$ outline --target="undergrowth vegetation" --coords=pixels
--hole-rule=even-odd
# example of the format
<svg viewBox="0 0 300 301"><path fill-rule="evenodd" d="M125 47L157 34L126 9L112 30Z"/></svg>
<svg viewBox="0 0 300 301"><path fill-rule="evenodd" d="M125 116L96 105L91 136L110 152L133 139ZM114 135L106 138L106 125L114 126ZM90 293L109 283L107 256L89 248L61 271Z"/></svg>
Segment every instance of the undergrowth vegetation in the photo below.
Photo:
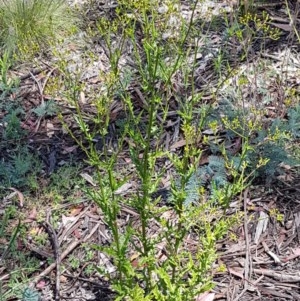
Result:
<svg viewBox="0 0 300 301"><path fill-rule="evenodd" d="M233 199L238 199L244 190L259 179L269 184L285 171L286 166L298 165L298 160L287 150L286 143L300 137L300 107L296 100L286 103L286 115L279 118L269 118L265 107L271 100L266 96L259 102L264 92L254 93L251 101L244 98L244 91L253 87L247 75L237 72L237 62L247 62L250 54L249 45L258 42L261 52L266 41L279 39L280 31L270 28L267 13L260 16L247 10L242 17L231 12L231 19L225 13L222 20L226 26L224 41L229 45L234 38L242 44L238 57L233 58L225 47L212 56L213 75L217 77L216 82L208 80L199 89L199 56L207 51L206 38L215 20L211 19L201 22L195 14L200 1L191 4L191 14L182 16L179 1L151 1L120 0L114 14L100 17L85 29L90 38L100 40L109 61L109 70L99 71L100 86L87 87L81 76L84 71L79 67L71 72L64 52L52 49L56 59L56 67L64 81L61 91L52 91L68 101L74 110L74 120L82 135L76 135L57 108L54 101L47 102L31 111L38 117L51 117L58 114L65 129L85 153L89 165L93 168L96 187L84 187L85 194L100 207L113 242L106 246L94 245L93 250L103 252L115 267L113 272L100 265L92 269L109 280L118 300L190 301L213 288L213 273L222 267L213 267L217 259L216 244L242 217L238 210L233 214L226 214ZM64 18L66 1L0 1L0 28L2 33L0 41L2 47L0 108L4 112L1 124L1 136L6 145L0 143L0 152L10 145L14 146L9 161L0 160L0 188L14 187L34 190L38 188L36 177L41 169L41 163L25 143L15 144L27 136L21 125L23 113L18 99L10 100L18 84L7 79L10 53L20 57L41 51L57 30L74 22ZM66 191L78 183L70 178L79 171L75 168L66 167L51 175L52 184L60 191ZM134 176L119 174L119 154L128 149L128 156L134 167ZM123 204L132 207L138 214L138 225L129 222L120 228ZM106 141L113 121L117 128L117 140L113 148L104 142L99 148L94 141ZM165 139L179 129L183 147L166 147ZM10 218L17 214L9 207L2 217L3 221L0 231L0 238L8 239L5 233ZM137 189L125 198L116 192L133 179L138 183ZM168 175L170 183L167 200L154 196ZM92 116L85 113L80 101L83 92L96 113ZM27 287L23 292L23 300L38 300L39 295ZM111 109L116 103L121 106L123 115L117 120L112 120ZM186 239L192 234L197 244L191 252ZM15 235L4 253L15 252ZM86 58L90 63L97 58L87 50ZM19 223L10 233L22 232ZM79 263L73 257L72 263L75 268ZM176 120L172 118L171 111L176 113ZM155 224L155 235L151 232Z"/></svg>
<svg viewBox="0 0 300 301"><path fill-rule="evenodd" d="M30 181L35 186L35 178L40 168L40 163L38 159L30 149L26 142L26 130L22 126L22 120L25 114L24 110L22 108L20 99L12 99L10 96L18 92L18 83L15 81L9 80L6 73L9 66L7 66L9 60L6 53L3 58L1 63L2 71L2 76L0 100L0 107L3 117L1 121L1 132L0 151L3 157L0 162L0 195L3 196L1 190L10 187L16 187L20 188L29 185Z"/></svg>
<svg viewBox="0 0 300 301"><path fill-rule="evenodd" d="M199 42L205 35L205 30L194 21L193 11L189 19L182 17L178 11L179 3L169 1L162 12L160 4L154 1L139 3L132 1L120 1L113 20L102 17L91 31L94 36L100 36L110 61L110 71L99 75L102 80L102 94L90 96L91 101L98 110L92 125L87 123L77 100L84 86L78 81L76 86L73 76L67 74L70 89L66 95L77 110L75 117L89 147L84 146L83 140L70 133L87 155L89 164L95 167L99 190L88 189L87 193L101 208L113 237L113 242L109 247L94 246L112 258L117 273L112 274L98 266L99 273L109 277L118 296L115 300L192 300L212 287L211 268L216 259L215 244L241 216L237 215L231 216L224 215L231 201L258 177L274 180L281 162L292 163L283 144L290 137L289 121L294 124L295 120L283 121L274 120L266 131L263 119L263 109L242 106L243 98L235 99L236 103L205 102L201 97L209 91L215 100L219 95L219 88L235 73L224 59L216 58L214 66L220 77L217 89L208 83L202 92L197 89L194 79L197 66L196 56L202 50L194 33L198 31ZM115 193L126 180L119 177L117 170L118 155L127 144L135 169L139 184L139 190L125 201ZM116 99L122 104L126 115L123 130L119 135L118 145L113 154L104 145L101 153L95 149L95 137L100 134L104 141L109 131L111 105ZM236 20L243 28L239 36L237 30L231 33L242 40L247 33L250 44L259 32L261 38L278 39L278 30L272 30L267 26L268 16L263 14L262 19L247 14L244 18ZM171 101L177 103L176 112L180 117L180 127L185 144L181 153L165 150L162 137L166 130ZM153 199L152 194L157 190L166 172L162 162L169 163L173 166L170 195L166 205L160 205L160 198ZM136 210L140 218L139 228L129 224L120 230L118 220L121 215L122 204L128 204ZM185 239L190 232L196 233L198 244L192 256L186 248ZM142 96L143 105L141 110L136 110L136 104L130 89L133 82ZM155 236L150 235L154 220L160 227ZM161 260L158 246L163 246L166 254ZM201 158L208 156L206 165L199 167ZM130 52L127 62L134 62L133 66L124 62L128 48ZM256 32L250 31L250 22L255 23ZM234 144L237 149L230 149L229 144ZM213 135L212 140L205 132ZM189 46L194 38L196 43ZM133 255L136 263L131 262ZM300 118L296 113L293 118ZM244 57L248 54L245 48Z"/></svg>
<svg viewBox="0 0 300 301"><path fill-rule="evenodd" d="M68 6L67 1L61 0L0 0L0 45L2 53L6 51L12 56L19 59L29 59L44 51L56 41L71 33L74 28L75 15L72 16Z"/></svg>

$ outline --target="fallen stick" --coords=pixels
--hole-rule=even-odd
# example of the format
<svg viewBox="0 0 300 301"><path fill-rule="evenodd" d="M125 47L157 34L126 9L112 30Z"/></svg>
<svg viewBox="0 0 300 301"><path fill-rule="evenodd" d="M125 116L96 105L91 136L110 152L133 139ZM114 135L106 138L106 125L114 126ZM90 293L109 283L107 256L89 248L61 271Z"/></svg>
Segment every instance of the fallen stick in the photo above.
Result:
<svg viewBox="0 0 300 301"><path fill-rule="evenodd" d="M60 259L61 261L68 255L79 245L82 243L86 242L89 238L91 238L98 228L100 224L101 223L97 223L88 235L83 238L79 240L75 240L68 246L66 250L65 250L61 253L61 257ZM33 286L44 277L48 275L56 266L56 262L55 262L50 265L41 273L37 276L31 281L31 285L33 285Z"/></svg>

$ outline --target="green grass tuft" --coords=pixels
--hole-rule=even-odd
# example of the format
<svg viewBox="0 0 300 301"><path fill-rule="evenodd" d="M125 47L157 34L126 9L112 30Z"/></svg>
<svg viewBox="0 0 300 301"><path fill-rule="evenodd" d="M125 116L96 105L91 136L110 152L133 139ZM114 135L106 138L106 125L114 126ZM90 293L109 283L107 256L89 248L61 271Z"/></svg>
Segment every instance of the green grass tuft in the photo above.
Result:
<svg viewBox="0 0 300 301"><path fill-rule="evenodd" d="M3 51L7 51L11 54L15 55L19 58L27 58L35 55L48 46L62 37L64 33L70 31L73 27L75 20L68 7L66 1L62 0L0 0L0 45Z"/></svg>

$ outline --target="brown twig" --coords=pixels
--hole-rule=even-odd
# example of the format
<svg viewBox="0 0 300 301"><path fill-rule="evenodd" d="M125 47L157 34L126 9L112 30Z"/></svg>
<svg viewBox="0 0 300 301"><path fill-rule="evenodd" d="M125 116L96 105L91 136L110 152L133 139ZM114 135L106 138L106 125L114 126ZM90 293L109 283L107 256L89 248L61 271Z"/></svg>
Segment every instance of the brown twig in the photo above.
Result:
<svg viewBox="0 0 300 301"><path fill-rule="evenodd" d="M47 211L47 216L46 220L43 224L44 227L48 233L51 239L52 246L54 250L54 254L56 266L56 275L55 296L55 300L58 301L60 300L60 265L61 259L60 255L59 244L56 232L55 231L51 224L50 217L50 211Z"/></svg>
<svg viewBox="0 0 300 301"><path fill-rule="evenodd" d="M29 78L32 77L32 73L34 75L36 75L46 70L47 68L48 67L43 67L41 68L37 68L32 70L28 73L19 77L19 78L21 81Z"/></svg>
<svg viewBox="0 0 300 301"><path fill-rule="evenodd" d="M79 240L75 239L67 248L64 252L61 253L60 259L61 261L73 251L76 247L90 239L95 232L97 230L101 223L99 223L101 222L97 223L87 236L86 236ZM56 266L56 262L55 262L50 265L49 265L47 269L46 269L32 280L31 284L35 284L39 281L44 277L48 275ZM84 233L87 233L88 229L87 231Z"/></svg>
<svg viewBox="0 0 300 301"><path fill-rule="evenodd" d="M243 195L244 203L244 221L245 241L245 255L244 274L244 288L240 294L233 301L237 301L241 299L241 298L248 289L248 284L251 273L252 272L251 265L250 255L251 255L249 239L248 232L248 224L247 209L247 205L248 187L244 192L244 197Z"/></svg>

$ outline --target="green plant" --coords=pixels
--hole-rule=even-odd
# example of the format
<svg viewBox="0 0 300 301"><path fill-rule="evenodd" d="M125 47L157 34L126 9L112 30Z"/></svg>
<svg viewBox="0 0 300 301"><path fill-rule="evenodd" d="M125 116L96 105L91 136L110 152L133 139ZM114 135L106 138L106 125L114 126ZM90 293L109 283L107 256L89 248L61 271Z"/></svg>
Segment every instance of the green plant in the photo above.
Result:
<svg viewBox="0 0 300 301"><path fill-rule="evenodd" d="M22 301L39 301L40 299L40 295L37 291L32 289L28 287L24 290L22 298Z"/></svg>
<svg viewBox="0 0 300 301"><path fill-rule="evenodd" d="M227 158L223 165L219 167L226 180L228 171L228 166L232 165L232 168L238 169L245 163L245 175L249 181L258 178L266 179L268 183L273 181L284 171L280 164L283 163L294 166L299 163L286 146L287 141L298 139L299 135L299 127L300 113L299 106L288 108L286 118L278 118L271 120L267 125L261 120L265 110L254 110L251 107L242 109L234 106L234 104L225 101L216 109L211 111L209 118L211 124L215 121L214 127L222 127L225 132L225 141L223 145L227 145L233 141L238 141L242 150L235 153L223 147L217 142L211 141L209 144L212 152L218 154L222 154L222 158ZM243 149L247 149L247 152L243 154ZM198 173L202 172L201 168Z"/></svg>
<svg viewBox="0 0 300 301"><path fill-rule="evenodd" d="M25 113L22 108L18 107L16 108L8 111L6 115L4 116L3 120L4 124L4 128L2 134L4 140L16 140L24 137L26 132L22 129L21 124L21 116Z"/></svg>
<svg viewBox="0 0 300 301"><path fill-rule="evenodd" d="M93 275L96 270L93 264L90 264L86 266L84 270L84 273L88 276L89 276Z"/></svg>
<svg viewBox="0 0 300 301"><path fill-rule="evenodd" d="M232 12L229 18L227 14L224 14L223 21L225 24L225 29L222 29L222 47L219 51L217 56L214 60L214 66L216 70L222 76L221 72L229 68L229 66L238 65L239 62L245 61L252 57L257 52L263 51L271 40L275 41L279 39L281 33L279 29L270 25L270 15L265 11L260 14L254 11L250 12L248 9L247 12L241 15ZM232 47L233 43L237 47Z"/></svg>
<svg viewBox="0 0 300 301"><path fill-rule="evenodd" d="M0 160L0 184L5 187L8 187L12 186L18 188L26 186L28 184L28 180L30 177L30 182L33 183L33 174L37 175L40 169L40 162L29 150L26 146L21 146L10 154L7 154L8 160Z"/></svg>
<svg viewBox="0 0 300 301"><path fill-rule="evenodd" d="M230 99L214 101L219 96L218 89L210 89L209 82L207 88L213 99L208 105L204 103L201 92L197 91L194 80L197 53L190 44L190 34L196 32L193 16L187 21L181 17L176 3L167 1L162 13L158 1L119 1L112 19L107 16L98 21L93 36L100 35L110 62L110 70L100 73L102 93L90 94L96 113L88 119L78 103L80 92L86 90L80 78L80 69L71 74L66 67L66 61L62 60L58 66L65 76L67 88L65 94L75 108L74 118L84 137L79 137L65 124L66 129L86 154L88 163L96 169L97 189L89 188L86 192L101 209L112 236L112 243L108 246L93 246L110 257L116 273L111 274L102 267L97 268L100 273L108 276L117 295L116 300L192 300L213 286L211 279L211 267L217 256L215 249L216 241L225 235L230 227L239 220L240 216L228 217L224 214L233 198L242 192L261 173L275 174L280 162L286 158L280 151L285 151L284 143L289 136L283 128L289 124L295 138L298 134L298 113L294 110L290 112L290 120L279 127L274 120L269 131L262 117L264 113L261 108L247 107L241 89L248 83L245 75L238 78L239 86L236 92L237 103ZM236 36L241 44L247 37L250 43L270 35L275 40L279 33L268 27L268 15L263 15L262 20L255 15L247 14L230 28L225 39ZM115 192L129 179L118 174L118 155L125 143L129 149L131 159L135 167L135 176L139 185L137 192L125 199ZM185 143L181 152L168 151L161 146L171 102L175 103L180 122L180 132ZM116 122L118 138L116 149L113 153L105 142L100 151L95 144L96 138L100 135L103 142L110 134L111 113L110 109L115 100L122 104L123 116ZM151 197L157 190L165 171L162 162L171 161L174 172L171 178L171 190L167 205ZM119 228L122 204L131 205L138 214L138 227L132 224ZM221 74L227 68L227 74L234 73L229 64L223 64L223 52L215 60L215 68L218 72L220 86L228 79ZM192 231L198 238L197 248L192 254L185 246L185 239ZM130 59L134 64L122 68L128 44L130 49ZM153 220L158 227L154 237L149 234ZM198 166L205 155L208 159L206 164ZM132 84L136 89L137 96L132 94ZM244 54L247 59L248 49L245 44ZM136 108L136 98L143 104ZM158 253L162 244L164 253ZM206 130L214 137L205 135Z"/></svg>
<svg viewBox="0 0 300 301"><path fill-rule="evenodd" d="M26 186L34 190L38 188L36 176L40 169L40 162L38 158L26 144L27 131L22 128L22 123L25 113L18 98L14 100L10 99L9 94L13 93L16 88L15 83L5 88L0 97L0 108L3 113L0 135L1 139L0 144L1 157L0 164L0 186L6 188L12 186L18 188Z"/></svg>
<svg viewBox="0 0 300 301"><path fill-rule="evenodd" d="M24 227L22 221L22 214L19 213L19 210L14 204L6 207L4 211L0 216L1 223L0 232L0 239L2 243L0 249L0 257L1 267L10 271L10 278L6 280L2 279L0 281L0 300L6 300L16 296L21 297L24 286L28 281L28 276L38 268L40 264L38 260L22 250L19 249L19 244L24 236Z"/></svg>
<svg viewBox="0 0 300 301"><path fill-rule="evenodd" d="M69 258L69 262L70 266L74 269L78 269L80 267L81 263L80 259L75 257L76 256L71 255Z"/></svg>
<svg viewBox="0 0 300 301"><path fill-rule="evenodd" d="M9 241L8 245L4 252L3 252L1 257L1 261L6 259L5 258L8 256L8 253L13 250L13 245L14 247L15 242L20 230L20 219L18 223L18 224L14 230L12 234L12 236Z"/></svg>
<svg viewBox="0 0 300 301"><path fill-rule="evenodd" d="M57 114L58 110L58 108L56 104L53 100L49 100L49 101L46 102L46 101L42 103L37 107L33 109L32 108L32 112L36 114L38 117L42 117L53 116Z"/></svg>
<svg viewBox="0 0 300 301"><path fill-rule="evenodd" d="M43 232L39 233L39 234L34 236L34 240L37 245L41 246L45 246L45 244L49 241L49 237L47 233Z"/></svg>
<svg viewBox="0 0 300 301"><path fill-rule="evenodd" d="M202 140L202 134L211 106L200 112L197 123L193 122L195 109L201 102L201 94L197 94L193 83L189 83L195 68L195 63L190 64L188 55L191 50L185 48L193 27L193 17L186 22L182 19L175 3L168 3L167 12L161 16L158 12L159 3L145 0L140 3L133 1L121 1L116 11L116 18L112 20L104 18L97 23L97 29L105 43L111 66L108 74L101 74L105 85L100 96L94 95L93 103L97 111L92 124L88 123L77 101L80 91L85 87L79 82L80 74L68 74L63 60L59 66L65 74L67 90L65 96L69 98L76 110L75 119L85 139L76 137L65 124L70 133L87 155L89 164L95 168L99 190L87 189L91 199L98 204L102 211L114 241L108 247L94 246L111 257L117 273L115 277L99 267L99 272L107 274L118 296L115 300L192 300L200 293L212 287L210 272L211 266L216 259L215 244L227 231L232 221L223 216L223 210L228 206L230 199L246 186L246 180L242 168L235 175L236 181L232 184L226 182L224 176L226 159L218 160L212 156L205 173L217 173L212 175L215 188L219 195L214 194L196 207L186 201L193 175L201 158L202 152L197 146L197 141ZM186 144L181 154L176 154L163 150L157 142L161 139L168 113L169 105L167 99L171 94L179 104L178 114L181 118L181 128ZM135 167L140 186L136 194L125 200L114 192L127 180L120 177L117 172L118 151L122 148L125 139L129 141L130 155ZM122 121L117 148L113 154L105 143L101 151L97 150L94 142L96 135L101 135L104 142L109 130L110 116L110 106L115 98L122 101L126 117ZM159 161L170 159L177 173L172 182L172 206L158 207L159 199L153 200L151 196L157 189L165 170L159 167ZM123 201L133 207L139 215L139 228L129 225L120 230L118 221ZM119 65L126 43L130 43L135 64L135 72L121 69ZM143 109L137 114L129 87L133 79L138 80L136 84L145 99ZM190 231L195 231L199 238L199 245L193 256L184 247L185 238ZM166 259L161 261L157 260L158 244L165 244ZM155 237L148 235L153 219L159 224L160 229ZM182 91L173 80L179 73L182 77ZM143 44L139 45L136 35L138 27L143 37ZM138 253L135 266L130 259L130 252ZM174 220L167 217L170 211L174 216ZM134 78L126 77L129 73L136 74ZM216 219L215 224L211 223L213 215ZM174 18L178 21L174 27ZM116 41L112 42L112 37L116 37ZM190 92L181 92L187 91L190 85Z"/></svg>
<svg viewBox="0 0 300 301"><path fill-rule="evenodd" d="M57 41L59 38L72 29L75 20L70 11L65 1L61 0L0 0L0 29L1 36L0 41L0 45L4 51L8 51L10 55L14 54L20 57L30 57L45 49L55 40Z"/></svg>
<svg viewBox="0 0 300 301"><path fill-rule="evenodd" d="M9 79L8 78L8 71L12 64L10 56L8 51L4 51L2 58L0 60L0 71L1 77L0 88L3 94L5 92L7 93L12 90L11 89L14 83Z"/></svg>
<svg viewBox="0 0 300 301"><path fill-rule="evenodd" d="M84 180L79 176L82 165L80 164L74 165L75 162L71 160L70 164L67 164L58 168L55 172L51 174L50 179L50 183L49 188L51 196L55 201L55 203L60 203L61 199L63 199L69 195L70 191L83 186ZM72 196L71 199L74 200Z"/></svg>
<svg viewBox="0 0 300 301"><path fill-rule="evenodd" d="M20 219L17 225L13 230L9 230L9 221L17 215L16 207L14 206L9 206L4 212L1 221L0 233L0 237L3 241L4 240L8 239L8 244L2 249L1 254L0 261L3 262L8 256L10 252L14 252L15 251L15 247L16 239L20 231L21 224L20 223ZM10 231L12 233L7 233Z"/></svg>

